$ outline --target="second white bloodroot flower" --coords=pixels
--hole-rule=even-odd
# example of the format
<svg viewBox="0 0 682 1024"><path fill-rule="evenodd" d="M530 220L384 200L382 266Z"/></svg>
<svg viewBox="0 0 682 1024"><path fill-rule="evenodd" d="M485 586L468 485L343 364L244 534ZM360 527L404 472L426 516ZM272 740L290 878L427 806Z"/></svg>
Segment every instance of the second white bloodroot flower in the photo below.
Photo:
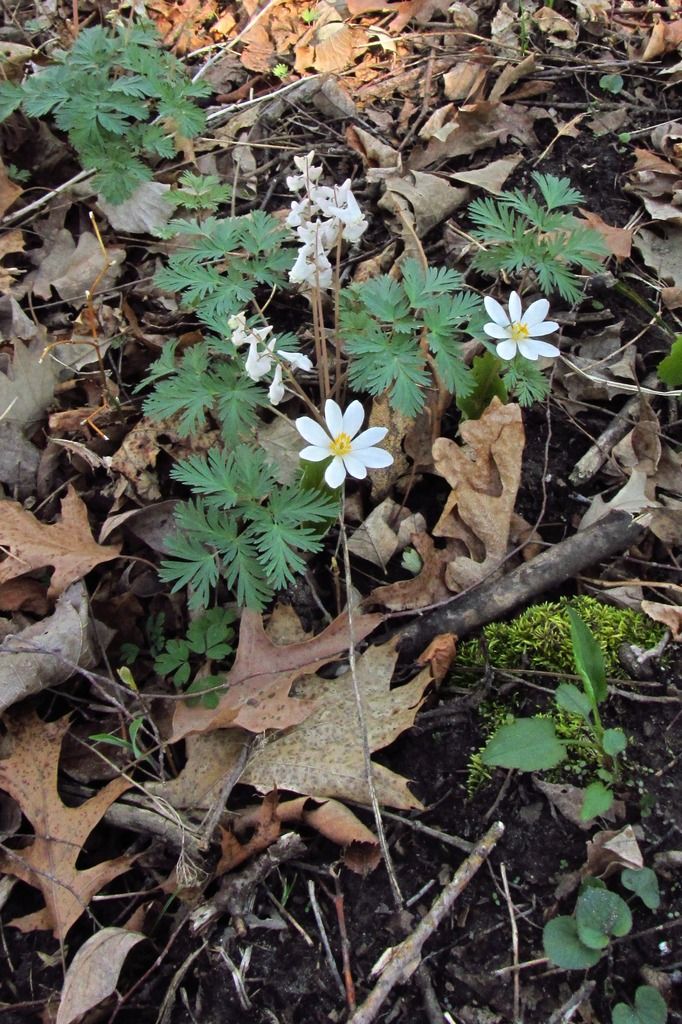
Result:
<svg viewBox="0 0 682 1024"><path fill-rule="evenodd" d="M364 408L358 400L352 401L344 413L335 401L328 399L325 404L325 419L328 433L311 417L300 417L295 422L297 430L310 445L300 451L300 458L312 462L320 462L331 457L332 461L325 471L324 478L329 487L336 488L342 484L347 474L357 479L365 479L368 469L384 468L392 464L393 458L389 452L373 446L384 439L388 431L383 427L372 427L358 434L364 418Z"/></svg>
<svg viewBox="0 0 682 1024"><path fill-rule="evenodd" d="M559 323L544 320L549 310L549 302L545 299L537 300L530 305L524 315L520 296L513 290L509 296L508 312L494 299L488 296L484 298L485 309L493 322L486 323L483 328L485 334L497 341L496 348L498 356L504 360L512 360L518 352L525 358L534 361L540 356L553 357L561 353L555 345L539 339L558 330Z"/></svg>

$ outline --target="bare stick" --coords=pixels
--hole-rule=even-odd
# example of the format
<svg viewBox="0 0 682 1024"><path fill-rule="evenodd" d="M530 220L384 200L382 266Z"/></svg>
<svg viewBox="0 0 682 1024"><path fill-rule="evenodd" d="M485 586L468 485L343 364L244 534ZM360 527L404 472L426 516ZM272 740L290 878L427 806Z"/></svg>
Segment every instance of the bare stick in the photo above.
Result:
<svg viewBox="0 0 682 1024"><path fill-rule="evenodd" d="M351 606L352 580L347 535L342 514L339 520L343 553L349 633L349 664L363 748L365 775L379 841L396 907L399 912L403 909L403 899L394 869L383 826L380 807L376 793L373 775L373 766L368 737L367 723L362 695L357 677L354 632L354 620Z"/></svg>
<svg viewBox="0 0 682 1024"><path fill-rule="evenodd" d="M512 938L512 944L514 975L513 988L513 1012L514 1024L518 1024L520 1020L520 987L519 964L519 953L518 930L516 922L515 909L511 897L508 882L505 863L501 863L500 867L504 893L510 919Z"/></svg>
<svg viewBox="0 0 682 1024"><path fill-rule="evenodd" d="M346 990L344 984L333 956L329 941L316 894L314 880L308 879L308 892L310 901L318 928L329 970L333 977L342 996L346 998Z"/></svg>
<svg viewBox="0 0 682 1024"><path fill-rule="evenodd" d="M455 873L451 881L445 888L414 931L399 945L386 950L371 972L373 976L379 975L379 980L365 1001L349 1020L348 1024L369 1024L374 1021L381 1007L395 986L408 980L421 964L421 950L424 944L450 912L455 902L488 857L504 833L504 825L500 822L495 822Z"/></svg>
<svg viewBox="0 0 682 1024"><path fill-rule="evenodd" d="M401 631L400 650L402 654L416 655L424 645L424 638L440 633L451 632L461 638L490 622L499 620L519 606L584 571L587 567L626 549L640 539L645 530L627 512L613 511L588 528L555 545L501 578L489 578L485 583L433 610L425 613Z"/></svg>

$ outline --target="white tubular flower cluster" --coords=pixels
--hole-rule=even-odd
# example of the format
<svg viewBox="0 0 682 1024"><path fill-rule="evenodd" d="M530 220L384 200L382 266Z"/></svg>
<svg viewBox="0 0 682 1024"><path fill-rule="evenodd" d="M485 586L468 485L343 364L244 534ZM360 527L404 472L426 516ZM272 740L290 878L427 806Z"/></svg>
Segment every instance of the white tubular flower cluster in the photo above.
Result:
<svg viewBox="0 0 682 1024"><path fill-rule="evenodd" d="M352 244L359 241L368 225L352 192L350 179L331 187L318 184L322 171L322 166L312 166L315 155L313 150L304 157L294 157L294 162L300 174L286 177L287 189L303 196L293 201L287 224L295 230L302 244L296 262L289 275L292 282L300 285L304 291L318 287L326 290L332 286L333 270L329 255L340 237Z"/></svg>
<svg viewBox="0 0 682 1024"><path fill-rule="evenodd" d="M288 352L275 348L276 337L269 338L273 328L269 325L262 327L249 327L246 322L246 316L243 312L229 318L228 325L232 332L231 340L237 349L248 344L249 349L245 362L245 370L250 379L257 382L270 374L274 363L274 371L269 391L269 400L274 407L281 402L285 394L282 376L282 364L278 360L284 360L296 369L307 371L312 370L312 363L308 357L299 353Z"/></svg>

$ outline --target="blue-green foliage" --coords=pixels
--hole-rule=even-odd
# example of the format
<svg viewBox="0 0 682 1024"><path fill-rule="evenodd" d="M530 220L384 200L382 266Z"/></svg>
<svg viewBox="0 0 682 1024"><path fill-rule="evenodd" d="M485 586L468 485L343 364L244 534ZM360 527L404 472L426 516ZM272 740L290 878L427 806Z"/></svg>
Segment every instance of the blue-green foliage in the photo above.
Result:
<svg viewBox="0 0 682 1024"><path fill-rule="evenodd" d="M81 30L70 51L57 51L52 64L31 75L20 87L9 83L0 84L0 121L20 106L29 117L39 118L52 114L57 127L67 134L84 168L97 171L93 183L109 202L119 203L128 198L139 185L153 176L143 159L147 156L171 159L177 154L176 137L193 138L204 127L204 114L195 101L210 93L210 87L202 81L192 82L181 62L163 48L155 28L149 22L113 29L94 27Z"/></svg>
<svg viewBox="0 0 682 1024"><path fill-rule="evenodd" d="M535 173L533 177L541 194L543 202L517 189L503 193L496 198L479 198L469 205L469 214L475 225L472 235L485 245L474 257L472 266L493 276L501 271L518 276L528 269L536 274L540 288L548 296L557 291L565 300L579 302L582 293L573 266L594 272L600 269L602 257L608 253L600 234L581 222L567 210L583 201L581 193L571 186L569 179Z"/></svg>
<svg viewBox="0 0 682 1024"><path fill-rule="evenodd" d="M221 577L235 593L239 604L261 610L277 591L293 581L306 568L300 553L320 551L323 534L330 521L338 514L338 499L329 493L278 484L263 452L243 444L228 452L213 451L206 457L194 455L178 463L172 472L173 477L194 491L195 499L180 505L175 514L178 533L167 540L166 547L170 558L161 563L161 576L177 590L190 586L190 607L205 607Z"/></svg>
<svg viewBox="0 0 682 1024"><path fill-rule="evenodd" d="M171 221L163 231L163 236L181 239L185 243L170 256L167 266L158 272L155 279L160 288L180 293L183 307L194 311L203 322L218 334L224 334L227 318L240 312L250 303L258 286L281 287L286 283L286 274L293 261L293 250L283 245L292 236L271 216L259 210L248 215L220 218L212 216L203 219L180 219Z"/></svg>
<svg viewBox="0 0 682 1024"><path fill-rule="evenodd" d="M166 345L159 360L153 364L140 388L155 384L154 390L145 400L143 408L146 414L158 420L177 416L176 427L181 436L187 437L204 429L209 415L219 422L225 440L229 442L247 435L256 427L256 410L268 403L264 390L247 377L237 362L215 356L212 338L187 349L180 359L175 358L176 343L172 342Z"/></svg>
<svg viewBox="0 0 682 1024"><path fill-rule="evenodd" d="M400 282L386 275L351 285L343 290L340 297L340 328L345 350L351 358L348 372L350 384L356 389L377 396L388 389L392 406L405 415L414 416L422 409L425 400L424 389L433 384L433 370L446 390L462 395L468 394L472 388L471 374L461 359L460 344L471 319L480 307L480 300L474 293L462 290L462 277L448 268L424 268L415 260L406 260L402 268L403 277Z"/></svg>

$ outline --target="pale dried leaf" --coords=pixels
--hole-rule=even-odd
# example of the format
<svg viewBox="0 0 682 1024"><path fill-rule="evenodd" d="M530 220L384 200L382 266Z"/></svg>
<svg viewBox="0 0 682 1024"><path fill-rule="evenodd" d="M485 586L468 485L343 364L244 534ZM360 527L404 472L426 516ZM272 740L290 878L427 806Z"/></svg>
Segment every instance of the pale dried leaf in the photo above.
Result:
<svg viewBox="0 0 682 1024"><path fill-rule="evenodd" d="M648 615L651 619L664 625L670 630L672 638L675 641L682 639L682 608L672 605L644 600L640 604L641 611Z"/></svg>
<svg viewBox="0 0 682 1024"><path fill-rule="evenodd" d="M450 175L454 179L495 194L500 193L508 177L523 159L523 155L519 154L517 156L495 160L481 168L471 171L455 172Z"/></svg>
<svg viewBox="0 0 682 1024"><path fill-rule="evenodd" d="M24 242L23 231L16 229L0 235L0 260L11 254L22 252L24 248ZM0 266L0 292L9 292L17 276L24 271L11 266L8 267Z"/></svg>
<svg viewBox="0 0 682 1024"><path fill-rule="evenodd" d="M0 645L0 713L13 704L48 687L57 686L72 676L76 666L92 668L98 659L102 637L95 640L90 621L87 593L82 583L75 583L61 595L52 615L26 627L5 638Z"/></svg>
<svg viewBox="0 0 682 1024"><path fill-rule="evenodd" d="M84 942L77 951L66 973L55 1024L69 1024L88 1011L98 1006L116 990L119 975L126 957L131 949L147 937L143 934L116 927L108 927L99 931Z"/></svg>
<svg viewBox="0 0 682 1024"><path fill-rule="evenodd" d="M57 275L50 282L61 298L73 305L84 305L86 298L85 293L91 288L104 268L106 269L99 282L99 290L103 291L115 284L122 270L122 264L126 255L125 249L118 247L107 247L106 252L106 262L95 234L87 231L82 233L75 248L66 264L60 263Z"/></svg>
<svg viewBox="0 0 682 1024"><path fill-rule="evenodd" d="M22 428L27 429L35 425L42 417L46 409L53 400L56 381L55 365L47 359L41 362L40 358L44 347L41 341L35 341L28 347L19 341L15 341L13 347L13 361L8 375L0 374L0 411L4 421L13 423Z"/></svg>
<svg viewBox="0 0 682 1024"><path fill-rule="evenodd" d="M390 498L386 498L370 514L354 533L349 542L349 550L354 554L376 565L384 571L391 557L407 545L411 533L426 528L423 516L415 517L406 508L402 507ZM401 526L409 519L407 534Z"/></svg>
<svg viewBox="0 0 682 1024"><path fill-rule="evenodd" d="M571 49L575 48L578 36L578 27L553 8L544 6L532 16L541 32L547 35L550 41L557 49Z"/></svg>
<svg viewBox="0 0 682 1024"><path fill-rule="evenodd" d="M405 201L409 206L408 214L414 218L414 229L419 238L423 237L468 200L470 194L467 188L456 188L436 175L415 170L402 177L393 177L386 180L386 192L378 202L379 207L390 212L396 212L396 199L398 199L398 209L403 208Z"/></svg>
<svg viewBox="0 0 682 1024"><path fill-rule="evenodd" d="M44 524L16 502L0 501L0 542L10 553L0 565L0 583L33 570L53 566L54 570L48 593L51 597L57 597L73 582L81 578L97 565L117 557L120 551L120 546L100 546L93 539L88 520L86 506L71 485L61 505L61 520L54 524Z"/></svg>
<svg viewBox="0 0 682 1024"><path fill-rule="evenodd" d="M587 857L584 871L595 877L606 878L624 868L638 870L644 866L644 862L634 829L630 824L617 831L598 831L587 844Z"/></svg>
<svg viewBox="0 0 682 1024"><path fill-rule="evenodd" d="M310 675L295 685L295 692L299 698L315 703L315 710L300 724L277 736L250 756L241 779L263 791L275 787L316 797L331 797L369 803L361 737L351 675L347 674L332 680ZM396 642L371 648L357 659L357 677L365 708L370 749L376 751L388 745L412 725L430 680L429 669L424 670L410 683L391 690L390 683L397 657ZM380 765L375 765L374 776L378 799L381 804L406 809L422 806L407 787L406 780Z"/></svg>
<svg viewBox="0 0 682 1024"><path fill-rule="evenodd" d="M660 280L668 282L676 287L682 287L682 226L668 225L656 232L645 228L638 229L634 237L634 245L639 251L647 266L656 272Z"/></svg>
<svg viewBox="0 0 682 1024"><path fill-rule="evenodd" d="M172 186L156 181L148 181L141 184L128 199L119 204L113 204L98 195L98 205L115 231L131 234L144 234L153 235L169 221L173 214L174 207L164 198Z"/></svg>
<svg viewBox="0 0 682 1024"><path fill-rule="evenodd" d="M466 421L459 428L465 445L461 446L447 438L438 438L432 447L436 471L447 480L453 489L433 533L462 543L466 553L451 560L446 571L446 583L451 590L458 591L472 586L500 566L507 553L515 502L520 481L522 457L525 440L520 408L515 404L503 405L496 397L479 419Z"/></svg>
<svg viewBox="0 0 682 1024"><path fill-rule="evenodd" d="M642 470L635 468L626 484L616 494L613 498L606 502L598 494L594 497L588 509L581 520L578 530L583 530L602 519L611 511L616 510L628 512L635 517L645 509L655 508L661 503L649 498L646 492L647 488L647 474Z"/></svg>

